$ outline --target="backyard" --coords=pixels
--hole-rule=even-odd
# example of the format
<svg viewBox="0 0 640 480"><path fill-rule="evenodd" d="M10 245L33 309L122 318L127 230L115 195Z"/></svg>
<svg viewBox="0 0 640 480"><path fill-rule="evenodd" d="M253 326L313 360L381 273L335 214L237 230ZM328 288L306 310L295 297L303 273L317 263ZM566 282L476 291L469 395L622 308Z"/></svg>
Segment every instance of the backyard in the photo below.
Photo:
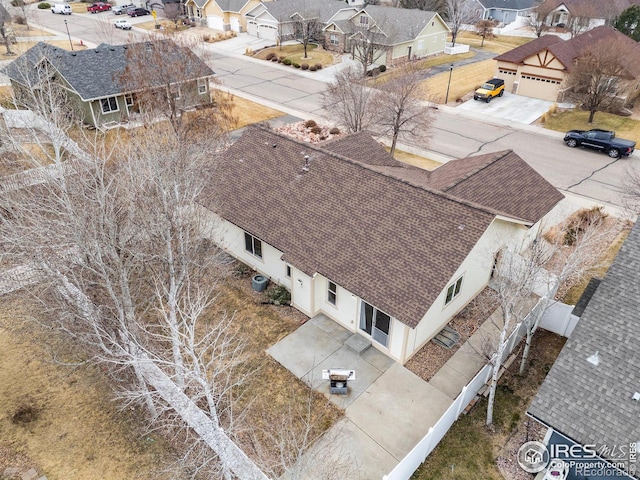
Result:
<svg viewBox="0 0 640 480"><path fill-rule="evenodd" d="M21 471L6 479L20 478L19 473L33 467L50 480L87 480L164 479L163 469L175 458L175 452L159 433L149 433L145 430L144 413L133 410L120 410L120 405L112 400L111 382L100 368L83 361L82 349L70 346L69 341L37 323L43 316L25 296L4 296L0 317L0 401L0 478L7 467L18 467ZM269 442L280 435L278 430L284 424L301 427L297 414L310 407L308 420L313 424L311 437L330 427L343 414L320 394L313 392L267 355L265 350L306 321L306 317L290 307L270 305L265 293L252 292L250 271L239 265L219 290L219 299L202 320L205 324L223 313L234 314L233 327L239 331L249 332L245 370L255 371L244 384L236 409L246 417L245 427L239 435L244 451L260 461L277 462L277 444Z"/></svg>

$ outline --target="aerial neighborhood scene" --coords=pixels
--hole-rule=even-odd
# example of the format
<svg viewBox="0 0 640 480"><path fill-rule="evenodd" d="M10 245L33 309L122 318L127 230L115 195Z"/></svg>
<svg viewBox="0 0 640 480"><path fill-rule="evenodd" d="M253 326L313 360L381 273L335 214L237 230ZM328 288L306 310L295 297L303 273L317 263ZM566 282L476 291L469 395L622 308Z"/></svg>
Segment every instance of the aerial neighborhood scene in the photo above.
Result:
<svg viewBox="0 0 640 480"><path fill-rule="evenodd" d="M0 480L627 480L640 479L640 228L635 225L640 205L640 43L640 0L113 0L107 1L1 0L0 19Z"/></svg>

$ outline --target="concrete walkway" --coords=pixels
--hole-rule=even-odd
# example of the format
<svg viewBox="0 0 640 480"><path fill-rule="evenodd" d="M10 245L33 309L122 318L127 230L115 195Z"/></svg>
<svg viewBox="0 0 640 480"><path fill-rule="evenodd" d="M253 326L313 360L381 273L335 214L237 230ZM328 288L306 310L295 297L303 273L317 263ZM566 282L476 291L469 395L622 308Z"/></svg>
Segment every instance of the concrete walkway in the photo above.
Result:
<svg viewBox="0 0 640 480"><path fill-rule="evenodd" d="M351 332L323 315L316 316L269 349L268 353L282 365L345 411L345 416L319 443L329 449L340 443L339 454L357 466L361 479L380 479L394 468L428 432L451 405L462 389L487 362L479 353L486 342L498 337L501 323L500 313L496 311L444 365L430 381L426 382L373 347L359 354L346 345L354 335L363 339L359 334ZM329 368L344 368L356 370L355 380L348 383L348 395L333 395L329 393L328 381L321 379L321 370Z"/></svg>

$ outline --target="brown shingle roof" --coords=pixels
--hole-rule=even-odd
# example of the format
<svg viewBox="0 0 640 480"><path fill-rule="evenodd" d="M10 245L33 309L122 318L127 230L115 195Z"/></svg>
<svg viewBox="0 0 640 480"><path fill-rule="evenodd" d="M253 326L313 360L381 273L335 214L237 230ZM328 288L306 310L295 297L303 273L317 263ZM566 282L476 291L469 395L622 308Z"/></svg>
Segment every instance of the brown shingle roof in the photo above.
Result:
<svg viewBox="0 0 640 480"><path fill-rule="evenodd" d="M434 184L446 179L450 181L447 185L441 184L440 187L443 191L466 200L485 206L513 217L522 219L532 224L536 222L555 206L564 197L559 191L546 181L514 152L510 150L451 161L431 173ZM459 173L458 178L454 178L457 171Z"/></svg>
<svg viewBox="0 0 640 480"><path fill-rule="evenodd" d="M336 152L355 152L357 157L364 157L363 152L378 149L365 134L353 135L326 145L314 146L275 133L265 128L253 126L249 128L224 154L210 184L207 206L229 221L283 252L283 259L310 276L318 272L412 328L416 326L496 216L492 211L419 184L425 177L414 183L380 172L385 169L402 170L405 174L425 172L414 167L380 166L377 162L382 159L379 150L367 160L376 159L372 165L346 157ZM305 168L305 155L309 155L307 172Z"/></svg>
<svg viewBox="0 0 640 480"><path fill-rule="evenodd" d="M527 58L545 49L558 42L564 41L559 37L555 35L544 35L509 51L494 58L495 60L513 63L519 63L523 61Z"/></svg>

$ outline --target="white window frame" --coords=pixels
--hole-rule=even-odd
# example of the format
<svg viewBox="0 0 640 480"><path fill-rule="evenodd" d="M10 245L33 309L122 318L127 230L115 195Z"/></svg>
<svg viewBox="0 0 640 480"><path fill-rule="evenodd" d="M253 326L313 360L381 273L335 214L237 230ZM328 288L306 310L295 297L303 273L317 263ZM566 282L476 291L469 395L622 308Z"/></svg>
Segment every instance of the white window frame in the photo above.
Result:
<svg viewBox="0 0 640 480"><path fill-rule="evenodd" d="M447 287L445 299L445 306L448 305L460 294L464 276L461 276L454 282Z"/></svg>
<svg viewBox="0 0 640 480"><path fill-rule="evenodd" d="M333 45L339 45L339 41L338 36L337 34L330 34L330 44Z"/></svg>
<svg viewBox="0 0 640 480"><path fill-rule="evenodd" d="M245 251L246 251L256 257L261 259L263 258L263 254L262 241L256 237L247 232L244 232L245 247Z"/></svg>
<svg viewBox="0 0 640 480"><path fill-rule="evenodd" d="M201 94L206 94L207 92L207 86L208 80L206 79L198 79L197 82L198 93Z"/></svg>
<svg viewBox="0 0 640 480"><path fill-rule="evenodd" d="M104 98L100 100L101 110L103 114L113 113L119 111L119 106L118 101L116 96L114 96L110 97ZM108 102L107 106L108 104L109 109L105 111L105 103L103 102ZM111 101L113 101L115 105L115 108L112 108Z"/></svg>
<svg viewBox="0 0 640 480"><path fill-rule="evenodd" d="M366 15L361 15L359 21L360 25L367 25L369 24L368 20L368 16Z"/></svg>
<svg viewBox="0 0 640 480"><path fill-rule="evenodd" d="M132 107L134 104L134 98L133 94L129 93L131 94L125 94L125 103L127 107Z"/></svg>
<svg viewBox="0 0 640 480"><path fill-rule="evenodd" d="M337 284L329 280L327 282L327 302L335 306L337 303Z"/></svg>

